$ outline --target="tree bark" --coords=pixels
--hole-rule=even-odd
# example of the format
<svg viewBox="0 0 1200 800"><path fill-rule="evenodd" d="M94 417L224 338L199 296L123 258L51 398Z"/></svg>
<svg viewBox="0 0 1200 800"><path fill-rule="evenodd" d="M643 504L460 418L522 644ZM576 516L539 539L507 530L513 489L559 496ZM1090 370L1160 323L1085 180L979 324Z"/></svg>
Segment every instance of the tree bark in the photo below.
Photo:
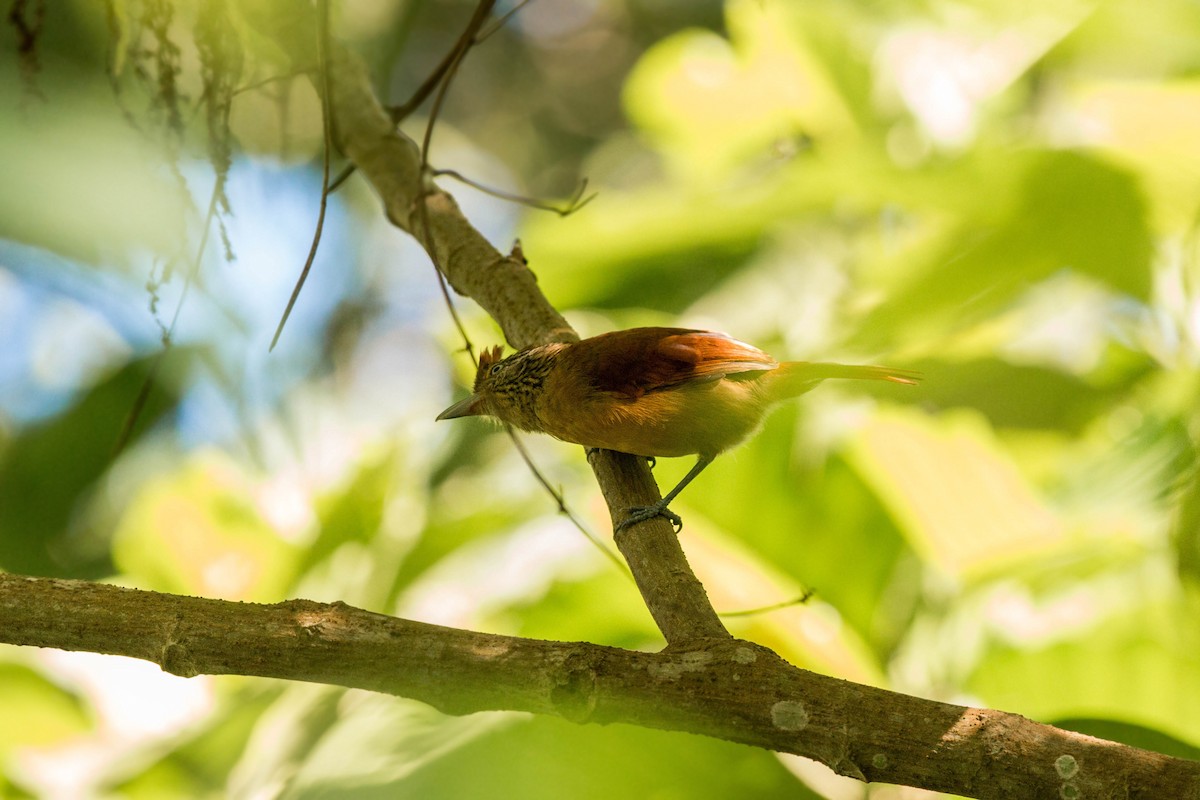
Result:
<svg viewBox="0 0 1200 800"><path fill-rule="evenodd" d="M399 619L346 606L297 600L267 605L178 596L79 581L0 575L0 640L9 643L130 656L151 661L175 675L236 674L326 683L415 698L455 716L486 710L514 710L558 716L579 723L625 723L710 736L819 760L839 773L862 780L905 784L977 798L1200 798L1200 764L1061 730L1004 712L950 705L856 684L797 669L760 645L729 638L698 640L657 653L630 651L586 643L545 641L467 631Z"/></svg>

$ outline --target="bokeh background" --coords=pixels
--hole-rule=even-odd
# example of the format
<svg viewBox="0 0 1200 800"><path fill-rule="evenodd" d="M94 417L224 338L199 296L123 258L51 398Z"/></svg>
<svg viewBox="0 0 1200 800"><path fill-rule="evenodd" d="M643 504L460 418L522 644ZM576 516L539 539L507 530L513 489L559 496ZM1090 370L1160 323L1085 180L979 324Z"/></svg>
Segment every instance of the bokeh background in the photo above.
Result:
<svg viewBox="0 0 1200 800"><path fill-rule="evenodd" d="M598 198L565 220L443 180L474 223L503 251L518 237L545 293L584 335L641 324L677 324L723 330L782 357L882 363L924 371L921 387L829 385L777 411L756 439L714 464L678 501L684 548L720 611L748 610L814 592L807 604L727 620L731 629L812 670L923 696L999 709L1176 755L1200 758L1200 494L1195 443L1200 432L1200 7L1190 0L962 0L651 2L647 0L535 0L468 56L435 130L431 162L503 190L548 200L569 196L585 176ZM331 199L319 257L276 350L267 347L310 244L320 194L321 105L307 80L226 1L72 0L39 17L36 3L8 3L36 36L9 20L0 48L0 568L243 601L310 597L470 629L652 649L662 643L631 582L561 515L500 431L482 421L432 421L471 382L470 368L423 253L383 219L372 192L356 177ZM0 794L9 797L845 798L926 796L896 787L863 787L811 762L687 735L495 713L452 719L412 701L329 687L230 677L176 678L133 660L0 646ZM333 4L334 35L369 60L382 97L401 103L452 45L472 4L357 0ZM608 542L606 513L579 447L530 437L534 458L587 526ZM225 208L193 270L220 158L203 105L215 40L232 87ZM476 347L500 342L498 328L467 300L457 304ZM124 449L113 451L146 383L153 388ZM661 460L655 476L670 486L691 463ZM403 126L419 138L427 120L418 113Z"/></svg>

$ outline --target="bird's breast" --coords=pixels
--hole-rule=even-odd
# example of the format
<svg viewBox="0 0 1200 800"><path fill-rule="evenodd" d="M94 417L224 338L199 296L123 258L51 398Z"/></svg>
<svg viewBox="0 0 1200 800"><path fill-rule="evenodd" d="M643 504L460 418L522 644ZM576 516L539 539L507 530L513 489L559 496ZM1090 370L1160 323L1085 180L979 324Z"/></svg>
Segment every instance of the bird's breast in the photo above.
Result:
<svg viewBox="0 0 1200 800"><path fill-rule="evenodd" d="M584 445L644 456L674 457L698 454L713 456L737 444L756 429L766 409L762 394L753 380L729 380L722 378L685 384L633 397L590 389L580 390L581 382L568 380L556 381L552 376L544 388L537 411L542 430L559 439Z"/></svg>

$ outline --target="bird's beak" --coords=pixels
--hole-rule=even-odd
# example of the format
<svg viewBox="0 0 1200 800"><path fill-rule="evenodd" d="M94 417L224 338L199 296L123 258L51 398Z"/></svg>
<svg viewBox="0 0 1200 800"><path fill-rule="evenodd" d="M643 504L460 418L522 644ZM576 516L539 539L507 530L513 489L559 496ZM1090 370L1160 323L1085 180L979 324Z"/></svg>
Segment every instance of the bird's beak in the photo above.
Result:
<svg viewBox="0 0 1200 800"><path fill-rule="evenodd" d="M464 399L448 407L437 416L438 421L482 414L481 413L481 399L478 395L472 394Z"/></svg>

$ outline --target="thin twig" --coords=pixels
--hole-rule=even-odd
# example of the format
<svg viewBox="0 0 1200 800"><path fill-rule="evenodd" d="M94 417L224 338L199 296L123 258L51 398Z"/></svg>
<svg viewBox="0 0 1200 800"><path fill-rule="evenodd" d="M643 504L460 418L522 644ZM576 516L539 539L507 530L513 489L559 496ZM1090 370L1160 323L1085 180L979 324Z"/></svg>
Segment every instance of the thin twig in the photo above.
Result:
<svg viewBox="0 0 1200 800"><path fill-rule="evenodd" d="M470 48L482 40L476 36L490 14L495 0L482 0L476 8L464 30L451 49L430 75L404 104L391 107L388 110L393 122L397 124L404 119L445 83L449 82L446 76L457 66Z"/></svg>
<svg viewBox="0 0 1200 800"><path fill-rule="evenodd" d="M580 210L598 196L597 191L583 198L588 182L586 177L582 179L576 190L564 206L542 201L529 197L506 192L483 184L473 180L452 169L438 169L431 172L434 177L446 176L450 177L489 195L540 210L550 211L562 217L568 216Z"/></svg>
<svg viewBox="0 0 1200 800"><path fill-rule="evenodd" d="M442 72L444 76L437 88L422 140L420 172L422 179L431 173L428 158L433 132L443 103L458 67L474 42L476 34L490 12L495 0L481 0L460 38L450 61ZM437 250L429 218L426 192L423 186L417 206L423 233L434 268L440 290L453 321L464 343L464 348L474 364L478 363L471 342L451 297ZM563 498L542 474L514 432L509 428L509 434L530 471L555 500L561 513L565 514L575 527L624 573L632 578L626 566L597 539L567 507Z"/></svg>
<svg viewBox="0 0 1200 800"><path fill-rule="evenodd" d="M344 168L330 184L328 191L330 194L336 192L340 187L356 170L355 164L349 164Z"/></svg>
<svg viewBox="0 0 1200 800"><path fill-rule="evenodd" d="M552 497L557 504L559 513L567 517L578 530L629 579L633 581L633 576L626 564L615 554L593 533L589 530L567 505L562 492L554 487L536 465L525 446L512 426L506 424L505 429L522 458L536 479Z"/></svg>
<svg viewBox="0 0 1200 800"><path fill-rule="evenodd" d="M173 345L173 335L187 297L199 271L207 245L213 221L216 215L223 182L222 176L217 175L214 183L199 242L191 267L185 277L183 286L169 325L163 329L161 334L162 348L156 356L123 423L112 450L113 459L120 454L128 444L135 426L142 414L164 358Z"/></svg>
<svg viewBox="0 0 1200 800"><path fill-rule="evenodd" d="M495 20L495 22L486 30L480 32L476 37L473 43L479 44L485 41L505 26L508 20L530 3L533 0L522 0L510 10Z"/></svg>
<svg viewBox="0 0 1200 800"><path fill-rule="evenodd" d="M306 73L302 72L294 72L287 74L268 77L232 90L231 95L237 95L258 89L271 84L288 80L292 80Z"/></svg>
<svg viewBox="0 0 1200 800"><path fill-rule="evenodd" d="M322 187L318 217L311 246L304 266L295 286L270 344L269 351L273 351L277 343L310 271L321 240L330 189L330 164L332 145L332 118L330 102L330 82L328 64L328 0L319 0L318 17L317 54L322 86L323 131L324 135Z"/></svg>
<svg viewBox="0 0 1200 800"><path fill-rule="evenodd" d="M801 595L795 598L785 601L761 607L736 611L722 612L718 612L718 616L725 617L753 616L807 603L815 593L812 589L806 589Z"/></svg>
<svg viewBox="0 0 1200 800"><path fill-rule="evenodd" d="M422 139L420 173L423 187L418 199L418 210L425 239L429 244L428 250L433 264L441 293L455 325L473 362L476 363L472 344L450 295L429 220L425 179L430 170L428 159L433 131L449 87L456 73L458 65L465 56L476 33L490 12L495 0L481 0L452 52L450 60L442 72Z"/></svg>
<svg viewBox="0 0 1200 800"><path fill-rule="evenodd" d="M477 6L462 35L455 42L451 49L425 80L403 104L389 107L388 111L392 122L398 125L423 103L442 83L449 70L463 57L469 48L488 37L477 37L476 33L489 14L494 1L487 3L481 3ZM356 165L350 164L344 168L330 185L330 192L336 191L356 170ZM515 9L505 15L503 19L510 17Z"/></svg>

